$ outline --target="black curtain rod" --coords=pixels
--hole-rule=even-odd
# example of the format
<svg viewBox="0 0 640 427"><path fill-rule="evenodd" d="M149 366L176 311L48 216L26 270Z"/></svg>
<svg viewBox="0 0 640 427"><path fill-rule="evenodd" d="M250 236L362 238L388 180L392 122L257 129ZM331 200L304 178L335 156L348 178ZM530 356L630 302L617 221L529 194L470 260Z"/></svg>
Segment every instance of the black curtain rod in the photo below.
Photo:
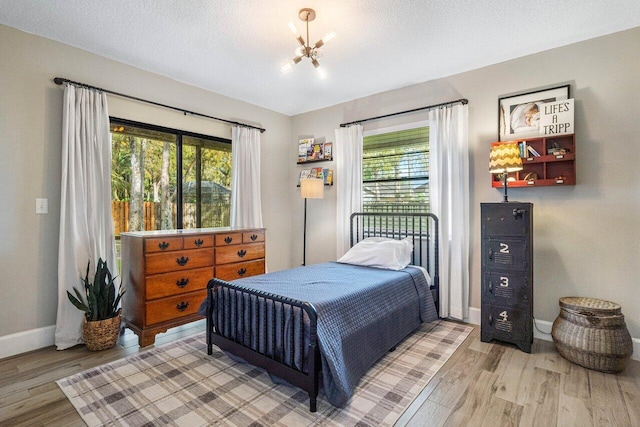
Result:
<svg viewBox="0 0 640 427"><path fill-rule="evenodd" d="M464 105L468 103L468 100L464 98L456 100L432 105L413 109L374 117L359 120L340 124L340 127L344 127L355 124L359 124L365 122L376 120L389 117L411 113L424 110L427 110L444 106L451 105L458 103L462 103Z"/></svg>
<svg viewBox="0 0 640 427"><path fill-rule="evenodd" d="M207 118L231 124L259 130L262 134L266 129L234 121L224 119L199 113L148 100L128 95L105 89L59 77L55 77L54 81L57 85L61 85L64 83L69 83L78 86L96 90L122 97L138 101L181 112L186 115L190 115Z"/></svg>

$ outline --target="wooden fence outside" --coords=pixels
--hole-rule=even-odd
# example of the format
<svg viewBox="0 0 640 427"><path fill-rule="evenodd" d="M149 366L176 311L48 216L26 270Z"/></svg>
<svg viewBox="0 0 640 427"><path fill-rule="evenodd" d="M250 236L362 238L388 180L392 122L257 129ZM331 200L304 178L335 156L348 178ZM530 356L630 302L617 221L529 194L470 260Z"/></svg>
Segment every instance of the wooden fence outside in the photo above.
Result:
<svg viewBox="0 0 640 427"><path fill-rule="evenodd" d="M203 204L202 207L201 217L202 227L220 227L229 225L230 211L230 207L228 203L222 203L218 204ZM112 201L112 216L114 224L114 232L117 237L120 233L129 231L130 201ZM143 202L143 222L144 230L156 230L160 228L161 213L160 215L161 204L153 202ZM195 203L185 203L183 207L183 228L196 228L196 207ZM175 206L173 206L173 217L175 225L176 212Z"/></svg>
<svg viewBox="0 0 640 427"><path fill-rule="evenodd" d="M116 236L123 232L129 231L129 223L130 201L112 201L112 216L114 224L114 232ZM152 202L143 202L143 222L144 230L156 230L156 222L155 207L156 203Z"/></svg>

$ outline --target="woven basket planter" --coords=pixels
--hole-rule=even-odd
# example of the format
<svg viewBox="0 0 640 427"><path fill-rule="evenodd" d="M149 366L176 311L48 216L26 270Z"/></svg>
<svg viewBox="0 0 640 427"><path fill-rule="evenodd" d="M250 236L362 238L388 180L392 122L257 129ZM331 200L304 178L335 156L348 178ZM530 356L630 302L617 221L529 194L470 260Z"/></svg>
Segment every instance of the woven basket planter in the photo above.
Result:
<svg viewBox="0 0 640 427"><path fill-rule="evenodd" d="M87 322L86 317L83 322L83 337L86 347L91 351L99 351L109 349L115 346L119 336L121 321L121 314L119 314L112 318L100 321L93 321Z"/></svg>
<svg viewBox="0 0 640 427"><path fill-rule="evenodd" d="M589 369L612 373L622 371L633 352L633 345L622 314L620 305L612 302L590 298L572 297L559 298L560 314L553 324L552 331L552 336L559 353L568 360Z"/></svg>

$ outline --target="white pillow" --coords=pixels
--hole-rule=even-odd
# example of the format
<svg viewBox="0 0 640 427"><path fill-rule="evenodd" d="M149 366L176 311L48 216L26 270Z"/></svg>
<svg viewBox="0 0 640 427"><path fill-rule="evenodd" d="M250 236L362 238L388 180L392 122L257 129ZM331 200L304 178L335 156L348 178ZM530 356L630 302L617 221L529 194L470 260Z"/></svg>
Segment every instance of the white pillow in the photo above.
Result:
<svg viewBox="0 0 640 427"><path fill-rule="evenodd" d="M411 255L413 248L411 238L406 238L399 240L381 237L369 237L356 244L336 262L342 263L396 270L400 270L406 267L411 261Z"/></svg>

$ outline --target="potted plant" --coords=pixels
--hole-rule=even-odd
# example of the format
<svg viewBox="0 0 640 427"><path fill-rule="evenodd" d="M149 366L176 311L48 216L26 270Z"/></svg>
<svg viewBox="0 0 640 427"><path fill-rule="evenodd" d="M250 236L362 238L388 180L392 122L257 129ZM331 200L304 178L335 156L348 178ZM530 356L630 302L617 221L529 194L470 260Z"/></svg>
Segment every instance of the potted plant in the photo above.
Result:
<svg viewBox="0 0 640 427"><path fill-rule="evenodd" d="M100 258L97 264L93 283L89 279L90 260L89 260L85 277L82 281L84 286L84 296L74 287L75 296L67 291L68 298L74 306L85 312L83 323L83 338L88 349L92 351L104 350L115 346L119 335L121 320L121 310L118 306L124 290L121 286L118 292L116 288L115 279L112 275L105 261Z"/></svg>

